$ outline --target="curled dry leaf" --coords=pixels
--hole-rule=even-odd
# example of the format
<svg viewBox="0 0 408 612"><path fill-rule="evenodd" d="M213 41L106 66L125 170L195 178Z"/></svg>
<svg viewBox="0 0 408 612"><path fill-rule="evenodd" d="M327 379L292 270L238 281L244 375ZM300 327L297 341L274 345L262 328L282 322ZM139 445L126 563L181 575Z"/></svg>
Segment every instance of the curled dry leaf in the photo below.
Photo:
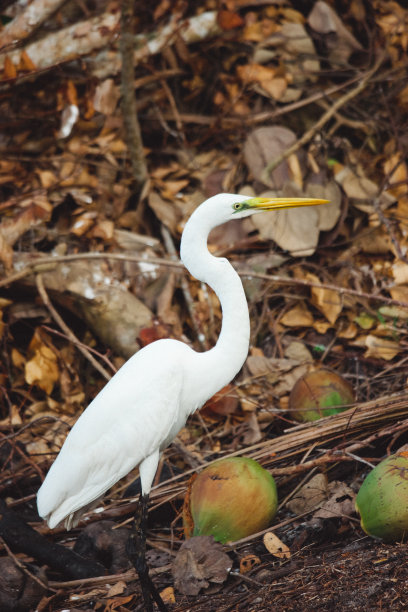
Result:
<svg viewBox="0 0 408 612"><path fill-rule="evenodd" d="M171 586L167 586L169 587L164 588L160 593L162 600L165 604L175 604L176 602L174 588Z"/></svg>
<svg viewBox="0 0 408 612"><path fill-rule="evenodd" d="M344 190L347 196L351 199L354 206L362 211L370 214L376 211L372 203L374 198L379 198L379 203L382 208L386 208L394 202L395 198L386 192L381 192L379 186L369 179L360 171L357 173L346 167L341 167L335 174L335 179Z"/></svg>
<svg viewBox="0 0 408 612"><path fill-rule="evenodd" d="M343 308L342 298L338 292L325 288L311 287L311 301L322 313L332 325L335 323ZM320 283L319 278L315 275L308 273L305 277L313 283Z"/></svg>
<svg viewBox="0 0 408 612"><path fill-rule="evenodd" d="M172 570L176 589L186 595L197 595L201 589L207 588L211 583L222 584L227 578L232 566L232 562L228 555L223 551L223 546L215 542L211 536L197 536L189 539L182 544L174 560Z"/></svg>
<svg viewBox="0 0 408 612"><path fill-rule="evenodd" d="M245 574L249 572L257 565L261 564L261 561L259 557L253 554L247 554L246 556L240 559L240 572L241 574Z"/></svg>
<svg viewBox="0 0 408 612"><path fill-rule="evenodd" d="M285 313L279 320L279 322L288 327L307 327L312 325L314 320L313 316L304 303L305 302L300 302L295 306Z"/></svg>
<svg viewBox="0 0 408 612"><path fill-rule="evenodd" d="M93 101L93 105L95 110L106 115L110 115L114 112L120 96L119 88L112 79L104 79L96 88Z"/></svg>
<svg viewBox="0 0 408 612"><path fill-rule="evenodd" d="M274 385L274 393L279 397L292 389L296 381L308 371L308 365L295 359L290 359L268 358L262 355L252 355L248 357L246 364L252 376L256 377L265 376L269 384Z"/></svg>
<svg viewBox="0 0 408 612"><path fill-rule="evenodd" d="M154 191L150 191L148 198L149 204L159 220L174 234L177 232L177 227L181 219L181 214L178 208L172 203L162 198L159 194Z"/></svg>
<svg viewBox="0 0 408 612"><path fill-rule="evenodd" d="M245 142L243 150L245 161L254 178L264 183L265 182L263 174L264 170L268 163L279 156L296 141L296 136L294 132L283 126L277 125L257 128L250 133ZM290 181L291 177L288 163L284 160L278 167L273 170L269 178L268 186L274 189L281 189L286 182Z"/></svg>
<svg viewBox="0 0 408 612"><path fill-rule="evenodd" d="M286 505L291 512L298 514L312 510L320 506L327 499L328 489L328 481L326 475L319 473L314 476L304 485L298 491Z"/></svg>
<svg viewBox="0 0 408 612"><path fill-rule="evenodd" d="M372 334L369 334L365 339L365 345L368 347L364 355L366 358L369 357L383 359L388 361L393 359L402 349L397 342L386 338L382 338Z"/></svg>
<svg viewBox="0 0 408 612"><path fill-rule="evenodd" d="M237 66L237 75L244 84L254 83L258 86L257 91L262 94L269 96L276 100L280 100L286 91L287 85L287 81L279 70L279 68L263 66L260 64L255 63L245 64L246 65Z"/></svg>
<svg viewBox="0 0 408 612"><path fill-rule="evenodd" d="M263 537L263 542L267 550L274 556L281 559L290 559L291 555L289 548L272 532L267 532Z"/></svg>
<svg viewBox="0 0 408 612"><path fill-rule="evenodd" d="M354 513L354 501L356 496L353 490L343 482L338 481L334 481L329 484L328 490L329 498L323 503L321 507L314 515L315 518L321 518L325 519L330 518L338 518L350 516Z"/></svg>
<svg viewBox="0 0 408 612"><path fill-rule="evenodd" d="M351 54L356 51L361 51L362 47L345 26L334 10L325 2L318 0L314 5L308 17L308 24L312 29L320 34L327 35L327 44L331 51L329 55L337 67L339 62L347 62Z"/></svg>
<svg viewBox="0 0 408 612"><path fill-rule="evenodd" d="M59 377L59 371L56 351L51 349L51 341L47 338L45 343L40 333L36 332L31 340L28 351L33 355L25 364L25 379L28 385L35 384L48 394L52 392L53 388Z"/></svg>
<svg viewBox="0 0 408 612"><path fill-rule="evenodd" d="M316 57L316 52L312 40L308 34L303 24L299 23L290 22L283 24L277 32L273 34L265 40L260 42L254 54L254 61L263 64L276 61L279 56L279 63L283 65L287 76L285 80L293 85L287 89L282 101L286 102L293 101L299 98L303 91L298 87L302 85L307 81L316 80L316 74L320 68L320 64Z"/></svg>

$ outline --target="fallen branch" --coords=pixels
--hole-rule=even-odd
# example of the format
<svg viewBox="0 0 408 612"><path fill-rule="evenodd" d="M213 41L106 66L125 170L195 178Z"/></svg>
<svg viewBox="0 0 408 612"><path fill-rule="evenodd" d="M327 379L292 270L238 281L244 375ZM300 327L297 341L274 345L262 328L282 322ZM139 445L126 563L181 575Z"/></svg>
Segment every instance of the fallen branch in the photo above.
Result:
<svg viewBox="0 0 408 612"><path fill-rule="evenodd" d="M84 253L58 256L40 257L33 261L25 264L23 269L0 280L0 288L8 286L29 276L34 273L42 272L51 269L60 263L65 262L76 261L84 259L110 259L120 261L127 261L149 263L153 265L175 268L185 272L185 268L181 261L173 261L161 258L149 258L139 255L120 253L105 253L90 252ZM330 290L340 294L341 296L348 295L371 301L376 301L391 305L399 306L408 309L408 302L405 302L381 295L361 291L328 283L318 283L307 280L268 274L252 272L243 272L239 274L243 278L256 278L277 284L297 286Z"/></svg>
<svg viewBox="0 0 408 612"><path fill-rule="evenodd" d="M0 499L0 535L4 540L13 552L22 552L37 559L40 563L45 564L55 569L72 578L87 578L104 574L105 568L97 562L83 558L76 553L62 546L49 541L26 523Z"/></svg>
<svg viewBox="0 0 408 612"><path fill-rule="evenodd" d="M3 51L4 47L15 44L22 41L30 35L60 7L66 0L33 0L27 5L22 12L18 15L8 24L4 28L0 33L0 51Z"/></svg>

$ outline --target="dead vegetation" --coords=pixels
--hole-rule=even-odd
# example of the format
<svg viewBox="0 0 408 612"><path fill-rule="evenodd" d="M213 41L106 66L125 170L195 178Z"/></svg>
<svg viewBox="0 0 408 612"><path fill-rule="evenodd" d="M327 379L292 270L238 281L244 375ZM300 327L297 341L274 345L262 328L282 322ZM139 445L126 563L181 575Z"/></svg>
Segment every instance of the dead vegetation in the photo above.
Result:
<svg viewBox="0 0 408 612"><path fill-rule="evenodd" d="M407 175L407 12L403 2L353 0L267 3L255 0L138 3L132 19L134 78L120 84L121 57L129 53L129 44L119 47L121 3L32 0L29 9L7 0L0 5L3 27L0 31L0 278L1 347L0 482L2 498L0 596L1 610L140 610L140 587L123 554L125 533L138 496L134 473L116 486L101 504L104 514L90 510L85 523L68 535L62 528L50 532L36 516L35 492L76 417L117 368L139 347L161 337L175 337L207 350L216 340L221 318L218 302L208 289L187 276L176 255L184 221L199 202L219 191L328 198L330 206L253 217L215 230L209 239L211 251L230 258L242 276L249 302L252 326L251 353L240 377L195 415L164 455L152 496L149 539L151 572L171 610L342 610L404 610L407 579L405 544L384 545L364 535L354 512L353 497L369 467L407 442L408 198ZM275 474L281 505L272 531L279 537L278 545L262 534L220 549L231 560L232 572L212 574L220 547L203 547L176 584L172 564L184 541L180 513L190 474L214 459L235 454L251 456ZM345 412L310 424L297 425L288 409L288 396L297 378L320 364L339 372L353 386L357 402ZM108 575L94 578L50 566L38 550L26 546L33 536L27 523L52 544L59 543L104 568ZM132 147L120 103L134 93L149 181L137 172L140 147ZM13 534L25 533L17 545Z"/></svg>

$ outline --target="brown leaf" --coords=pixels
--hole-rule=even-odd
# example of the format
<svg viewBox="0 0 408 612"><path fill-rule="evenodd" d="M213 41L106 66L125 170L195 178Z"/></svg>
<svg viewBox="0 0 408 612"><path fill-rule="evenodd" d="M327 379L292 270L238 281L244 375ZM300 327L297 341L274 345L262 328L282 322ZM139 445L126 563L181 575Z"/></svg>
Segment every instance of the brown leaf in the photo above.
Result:
<svg viewBox="0 0 408 612"><path fill-rule="evenodd" d="M95 110L108 116L113 114L116 108L120 95L119 88L115 84L114 79L106 79L97 86L95 92L93 100L93 105Z"/></svg>
<svg viewBox="0 0 408 612"><path fill-rule="evenodd" d="M267 550L274 556L281 559L288 559L292 556L289 549L273 532L267 532L263 537L263 542Z"/></svg>
<svg viewBox="0 0 408 612"><path fill-rule="evenodd" d="M257 128L249 134L244 145L244 155L246 163L255 179L265 183L263 172L268 163L277 157L296 141L296 136L294 132L283 126L277 125ZM280 189L291 179L288 163L284 160L278 167L273 170L267 183L269 187L276 189Z"/></svg>
<svg viewBox="0 0 408 612"><path fill-rule="evenodd" d="M388 361L393 359L402 349L398 342L384 338L379 337L369 333L365 340L365 345L368 347L364 355L366 357L371 357L383 359Z"/></svg>
<svg viewBox="0 0 408 612"><path fill-rule="evenodd" d="M34 353L31 359L26 362L25 367L25 380L29 385L34 384L38 386L48 394L52 392L55 383L59 378L59 371L56 353L49 347L50 341L47 339L47 344L43 341L40 334L35 333L30 343L29 351Z"/></svg>
<svg viewBox="0 0 408 612"><path fill-rule="evenodd" d="M296 514L300 514L304 512L307 512L321 506L322 502L327 500L328 486L327 476L319 473L314 476L303 486L299 490L286 505L290 511Z"/></svg>
<svg viewBox="0 0 408 612"><path fill-rule="evenodd" d="M17 77L17 70L14 64L10 58L6 55L5 59L4 60L4 79L13 79Z"/></svg>
<svg viewBox="0 0 408 612"><path fill-rule="evenodd" d="M227 578L232 566L232 562L228 555L223 551L223 546L215 542L211 536L196 536L184 542L180 548L174 560L172 569L175 586L180 592L186 595L197 595L201 589L207 588L211 583L222 584Z"/></svg>
<svg viewBox="0 0 408 612"><path fill-rule="evenodd" d="M243 26L245 22L240 16L240 15L234 12L227 10L219 10L217 16L217 22L219 26L220 26L222 30L227 31Z"/></svg>
<svg viewBox="0 0 408 612"><path fill-rule="evenodd" d="M332 325L335 323L343 308L342 298L338 292L325 288L311 287L311 301L322 313ZM318 283L319 279L316 275L309 273L305 276L310 281Z"/></svg>
<svg viewBox="0 0 408 612"><path fill-rule="evenodd" d="M148 198L149 205L153 210L159 220L174 234L177 232L177 226L181 219L180 213L178 209L175 205L163 199L158 193L151 191Z"/></svg>
<svg viewBox="0 0 408 612"><path fill-rule="evenodd" d="M239 403L235 388L232 384L229 384L216 393L213 397L208 400L200 410L200 414L203 416L208 415L212 416L217 415L226 416L234 413L238 410Z"/></svg>
<svg viewBox="0 0 408 612"><path fill-rule="evenodd" d="M249 554L244 557L240 559L240 572L241 574L245 574L249 572L253 569L254 566L261 564L261 561L259 557L253 554Z"/></svg>
<svg viewBox="0 0 408 612"><path fill-rule="evenodd" d="M311 326L314 320L313 316L304 303L300 302L294 307L285 313L279 320L282 324L288 327L304 327Z"/></svg>
<svg viewBox="0 0 408 612"><path fill-rule="evenodd" d="M349 516L354 513L354 506L355 494L353 490L343 482L333 481L329 486L329 491L330 497L314 515L317 518L338 518L344 516Z"/></svg>

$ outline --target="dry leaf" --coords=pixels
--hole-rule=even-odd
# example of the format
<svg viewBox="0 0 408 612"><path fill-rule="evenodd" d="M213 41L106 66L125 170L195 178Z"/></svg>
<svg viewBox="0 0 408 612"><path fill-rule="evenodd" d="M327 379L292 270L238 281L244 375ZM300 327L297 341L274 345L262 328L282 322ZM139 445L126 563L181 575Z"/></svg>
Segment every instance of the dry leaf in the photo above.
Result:
<svg viewBox="0 0 408 612"><path fill-rule="evenodd" d="M408 265L404 262L400 261L396 261L391 267L391 271L395 281L396 285L408 284Z"/></svg>
<svg viewBox="0 0 408 612"><path fill-rule="evenodd" d="M360 210L367 213L371 213L376 212L371 201L379 196L379 203L383 209L394 202L396 198L385 192L381 192L380 187L362 174L362 171L358 174L349 168L343 166L335 175L335 179L342 187L349 198L353 200L354 206Z"/></svg>
<svg viewBox="0 0 408 612"><path fill-rule="evenodd" d="M276 100L280 100L287 88L287 81L280 73L277 68L273 67L262 66L261 64L253 63L239 66L236 67L237 75L244 84L255 83L260 86L260 93L266 93Z"/></svg>
<svg viewBox="0 0 408 612"><path fill-rule="evenodd" d="M305 485L301 487L291 500L288 501L286 505L290 511L296 514L300 514L314 509L321 505L327 498L328 488L328 484L327 475L319 473L312 477Z"/></svg>
<svg viewBox="0 0 408 612"><path fill-rule="evenodd" d="M120 97L120 92L113 79L106 79L99 84L96 88L93 101L93 105L95 110L106 115L112 115L116 109L117 103Z"/></svg>
<svg viewBox="0 0 408 612"><path fill-rule="evenodd" d="M312 29L321 34L327 34L327 44L331 49L330 58L334 61L336 66L340 63L346 63L353 52L362 50L362 46L354 37L345 26L332 7L325 2L319 0L314 3L313 8L308 17L308 23Z"/></svg>
<svg viewBox="0 0 408 612"><path fill-rule="evenodd" d="M219 10L217 13L217 22L222 30L227 31L243 26L245 22L239 14L228 10Z"/></svg>
<svg viewBox="0 0 408 612"><path fill-rule="evenodd" d="M56 354L48 345L43 342L39 334L35 333L29 345L29 352L34 352L32 358L27 361L25 365L25 381L30 385L34 384L38 386L48 394L52 392L55 383L59 378L59 369Z"/></svg>
<svg viewBox="0 0 408 612"><path fill-rule="evenodd" d="M201 409L200 414L204 416L217 416L215 415L225 416L237 412L239 406L239 402L236 390L232 384L228 384L207 401Z"/></svg>
<svg viewBox="0 0 408 612"><path fill-rule="evenodd" d="M302 341L294 340L289 343L285 348L284 353L285 358L292 360L298 361L300 363L308 362L311 363L314 361L313 357L311 353Z"/></svg>
<svg viewBox="0 0 408 612"><path fill-rule="evenodd" d="M176 234L177 232L177 227L181 220L181 215L179 209L172 203L162 198L159 194L154 191L150 191L148 198L149 205L153 210L159 220L169 229L171 233Z"/></svg>
<svg viewBox="0 0 408 612"><path fill-rule="evenodd" d="M174 589L171 585L162 590L160 593L161 598L165 605L166 604L175 604L176 602Z"/></svg>
<svg viewBox="0 0 408 612"><path fill-rule="evenodd" d="M123 581L119 581L110 587L110 588L107 593L106 597L109 598L114 597L118 595L120 595L125 591L126 587L126 583Z"/></svg>
<svg viewBox="0 0 408 612"><path fill-rule="evenodd" d="M355 510L354 506L355 494L353 490L343 482L335 481L329 484L329 498L314 515L315 518L324 518L322 519L332 518L347 517L353 514Z"/></svg>
<svg viewBox="0 0 408 612"><path fill-rule="evenodd" d="M296 141L296 136L294 132L283 126L275 125L255 129L250 133L245 142L243 151L246 163L254 178L264 183L265 179L263 175L263 172L268 163L279 156L290 146ZM290 170L287 161L283 161L278 167L273 170L269 178L268 186L279 191L291 178Z"/></svg>
<svg viewBox="0 0 408 612"><path fill-rule="evenodd" d="M207 588L211 583L222 584L227 578L232 566L232 562L228 555L223 551L223 546L215 542L211 536L196 536L189 539L182 544L174 559L172 569L175 586L180 592L186 595L197 595L201 589Z"/></svg>
<svg viewBox="0 0 408 612"><path fill-rule="evenodd" d="M294 307L285 313L279 320L279 322L288 327L307 327L312 325L314 320L313 316L307 308L304 302L300 302Z"/></svg>
<svg viewBox="0 0 408 612"><path fill-rule="evenodd" d="M267 550L274 556L281 559L288 559L292 556L289 549L273 532L267 532L263 537L263 542Z"/></svg>
<svg viewBox="0 0 408 612"><path fill-rule="evenodd" d="M342 300L339 292L323 288L311 287L311 301L322 313L332 325L335 323L342 310L343 306ZM318 277L312 274L308 273L305 278L314 283L318 283L320 282Z"/></svg>
<svg viewBox="0 0 408 612"><path fill-rule="evenodd" d="M369 334L365 339L365 345L368 347L364 355L366 358L370 357L383 359L388 361L393 359L402 349L398 342L384 338L379 337L372 334Z"/></svg>
<svg viewBox="0 0 408 612"><path fill-rule="evenodd" d="M240 572L241 574L245 574L249 572L257 565L261 564L261 561L259 557L253 554L249 554L244 557L240 559Z"/></svg>

